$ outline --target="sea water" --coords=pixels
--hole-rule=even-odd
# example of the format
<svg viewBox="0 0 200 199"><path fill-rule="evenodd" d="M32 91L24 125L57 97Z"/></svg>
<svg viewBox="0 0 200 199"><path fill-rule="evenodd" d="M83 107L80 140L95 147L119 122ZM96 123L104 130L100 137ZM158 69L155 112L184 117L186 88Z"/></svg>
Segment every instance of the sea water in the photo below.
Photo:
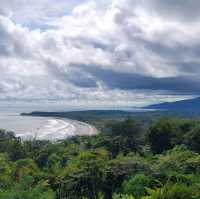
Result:
<svg viewBox="0 0 200 199"><path fill-rule="evenodd" d="M82 110L95 110L94 108L87 108L73 107L75 108L57 107L54 108L50 107L31 107L15 106L11 104L10 106L3 106L2 107L0 103L0 129L5 129L5 130L14 132L16 136L23 138L21 139L30 140L34 139L45 140L58 140L63 139L77 135L92 135L97 133L96 129L90 125L82 122L66 119L57 118L43 117L21 116L20 113L25 112L30 112L35 110L48 111L70 111L77 110L75 111ZM140 111L136 109L130 108L115 108L107 108L107 110L113 110ZM98 108L97 110L106 110L105 108Z"/></svg>

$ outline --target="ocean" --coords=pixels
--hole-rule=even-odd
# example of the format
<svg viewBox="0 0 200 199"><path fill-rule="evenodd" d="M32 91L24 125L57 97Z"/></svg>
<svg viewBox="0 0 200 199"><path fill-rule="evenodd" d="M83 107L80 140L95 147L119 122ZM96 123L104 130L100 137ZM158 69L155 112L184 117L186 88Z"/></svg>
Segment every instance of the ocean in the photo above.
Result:
<svg viewBox="0 0 200 199"><path fill-rule="evenodd" d="M16 106L11 104L10 106L0 106L0 129L5 129L5 130L14 132L16 136L20 137L25 140L31 140L35 139L42 140L58 140L63 139L77 135L92 135L97 133L96 129L90 125L85 123L68 119L52 118L48 117L41 117L21 116L20 113L25 112L31 112L36 110L43 111L72 111L77 110L75 111L86 110L118 110L135 111L137 112L142 110L128 107L116 108L89 108L71 107L67 108L62 106L58 107L50 107L46 106L40 107L32 107Z"/></svg>

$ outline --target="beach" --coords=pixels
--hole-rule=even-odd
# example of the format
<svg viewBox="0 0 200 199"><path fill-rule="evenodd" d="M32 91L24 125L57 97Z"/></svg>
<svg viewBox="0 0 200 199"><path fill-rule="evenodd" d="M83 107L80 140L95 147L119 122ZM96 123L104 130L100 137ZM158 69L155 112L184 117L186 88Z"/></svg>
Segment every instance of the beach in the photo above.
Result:
<svg viewBox="0 0 200 199"><path fill-rule="evenodd" d="M21 116L17 114L7 114L3 113L5 114L0 114L0 129L5 129L5 130L14 132L17 137L19 137L24 140L48 140L52 141L61 140L78 135L93 135L97 134L97 132L96 128L86 123L68 119L55 118L39 117Z"/></svg>

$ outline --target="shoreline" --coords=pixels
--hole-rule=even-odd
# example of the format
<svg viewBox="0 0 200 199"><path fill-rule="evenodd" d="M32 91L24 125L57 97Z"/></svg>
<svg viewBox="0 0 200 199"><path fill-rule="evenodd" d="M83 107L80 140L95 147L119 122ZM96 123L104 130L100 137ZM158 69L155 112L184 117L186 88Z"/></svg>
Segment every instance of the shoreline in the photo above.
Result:
<svg viewBox="0 0 200 199"><path fill-rule="evenodd" d="M32 139L37 140L41 140L56 141L63 140L76 136L91 136L96 135L98 134L98 130L93 126L87 123L75 120L64 118L48 117L50 118L46 118L48 123L39 129L34 133L26 132L28 133L15 134L25 140L30 140Z"/></svg>
<svg viewBox="0 0 200 199"><path fill-rule="evenodd" d="M17 114L1 114L0 117L0 129L4 129L9 132L13 132L14 133L16 137L20 137L23 141L30 140L40 140L55 141L64 140L71 137L78 136L87 136L85 135L92 136L98 134L98 130L95 127L88 123L76 120L66 118L56 117L52 116L48 117L22 116L19 112L19 114L15 113Z"/></svg>

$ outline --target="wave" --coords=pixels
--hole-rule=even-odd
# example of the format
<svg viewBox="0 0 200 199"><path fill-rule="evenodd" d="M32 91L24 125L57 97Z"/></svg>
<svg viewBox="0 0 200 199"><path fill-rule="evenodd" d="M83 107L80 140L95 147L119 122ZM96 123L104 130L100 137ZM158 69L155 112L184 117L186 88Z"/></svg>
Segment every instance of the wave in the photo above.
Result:
<svg viewBox="0 0 200 199"><path fill-rule="evenodd" d="M72 120L62 119L57 119L51 118L53 119L48 119L43 125L38 128L35 129L35 130L17 133L16 135L24 140L34 140L32 139L41 140L49 140L53 141L58 140L62 140L67 138L72 137L76 135L92 135L97 133L96 129L88 124L81 122Z"/></svg>

